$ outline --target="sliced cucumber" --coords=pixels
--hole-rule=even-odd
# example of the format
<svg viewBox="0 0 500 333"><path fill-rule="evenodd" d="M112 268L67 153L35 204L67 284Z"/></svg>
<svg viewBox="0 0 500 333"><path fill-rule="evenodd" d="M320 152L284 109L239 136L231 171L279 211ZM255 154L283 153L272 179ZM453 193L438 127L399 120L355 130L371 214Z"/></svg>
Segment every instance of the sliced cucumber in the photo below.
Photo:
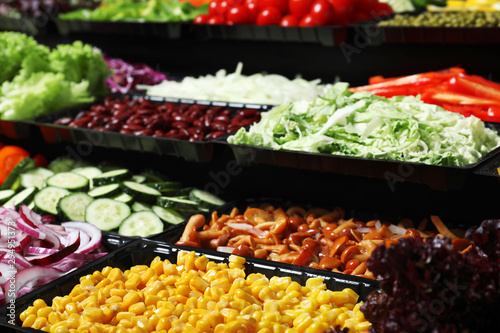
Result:
<svg viewBox="0 0 500 333"><path fill-rule="evenodd" d="M134 198L126 193L122 193L114 197L113 198L113 199L127 204L130 205L133 203L134 199Z"/></svg>
<svg viewBox="0 0 500 333"><path fill-rule="evenodd" d="M85 221L85 212L86 208L94 199L86 193L82 192L76 192L68 195L64 197L59 200L57 206L59 217L64 221Z"/></svg>
<svg viewBox="0 0 500 333"><path fill-rule="evenodd" d="M157 234L162 232L164 228L164 225L160 218L154 213L149 211L143 211L139 212L135 212L131 214L122 222L119 228L118 233L124 236L133 236L146 237Z"/></svg>
<svg viewBox="0 0 500 333"><path fill-rule="evenodd" d="M152 211L157 215L164 221L171 224L178 224L184 222L185 220L184 216L174 209L161 207L159 206L155 205L153 206L152 207Z"/></svg>
<svg viewBox="0 0 500 333"><path fill-rule="evenodd" d="M79 174L86 177L88 179L92 179L101 175L103 173L102 172L99 168L92 166L89 166L85 167L81 167L73 169L70 171Z"/></svg>
<svg viewBox="0 0 500 333"><path fill-rule="evenodd" d="M144 183L146 181L146 177L143 175L133 175L131 179L133 181L137 183Z"/></svg>
<svg viewBox="0 0 500 333"><path fill-rule="evenodd" d="M85 220L102 230L108 231L119 227L123 220L131 214L130 208L127 204L108 198L102 198L93 200L87 207L85 213Z"/></svg>
<svg viewBox="0 0 500 333"><path fill-rule="evenodd" d="M70 191L77 191L81 192L84 191L88 191L89 187L89 179L79 174L71 172L61 172L54 175L46 179L47 186L52 186L66 189Z"/></svg>
<svg viewBox="0 0 500 333"><path fill-rule="evenodd" d="M31 157L26 157L17 164L11 171L5 180L0 187L0 190L8 189L17 190L20 185L20 175L25 172L35 167L35 162Z"/></svg>
<svg viewBox="0 0 500 333"><path fill-rule="evenodd" d="M161 196L163 197L159 197L157 201L157 205L166 208L180 209L193 210L198 210L199 206L197 202L191 200L178 198L174 197L169 197Z"/></svg>
<svg viewBox="0 0 500 333"><path fill-rule="evenodd" d="M141 211L152 210L152 205L147 203L135 201L132 205L132 211L136 212Z"/></svg>
<svg viewBox="0 0 500 333"><path fill-rule="evenodd" d="M14 196L16 192L14 190L8 189L6 190L0 190L0 204L4 204L6 202Z"/></svg>
<svg viewBox="0 0 500 333"><path fill-rule="evenodd" d="M29 187L16 194L9 199L9 200L4 203L3 207L10 208L14 207L13 206L17 209L23 204L24 204L28 205L33 199L38 190L36 187Z"/></svg>
<svg viewBox="0 0 500 333"><path fill-rule="evenodd" d="M40 189L45 185L45 180L51 176L55 173L46 168L40 167L35 168L26 171L20 175L20 183L21 187L26 188L34 186Z"/></svg>
<svg viewBox="0 0 500 333"><path fill-rule="evenodd" d="M95 187L87 193L92 197L95 198L103 198L105 197L110 198L118 195L121 193L120 186L119 184L108 184L110 185L106 185Z"/></svg>
<svg viewBox="0 0 500 333"><path fill-rule="evenodd" d="M76 163L74 159L66 157L62 157L56 159L49 164L48 167L52 172L57 173L62 172L66 172L72 169Z"/></svg>
<svg viewBox="0 0 500 333"><path fill-rule="evenodd" d="M100 186L115 183L119 183L130 178L131 178L132 174L131 173L128 169L117 169L105 172L98 176L93 178L93 182L94 186Z"/></svg>
<svg viewBox="0 0 500 333"><path fill-rule="evenodd" d="M216 207L225 204L225 201L214 195L208 192L198 189L193 189L189 194L189 199L199 203L200 206L208 208Z"/></svg>
<svg viewBox="0 0 500 333"><path fill-rule="evenodd" d="M38 191L34 197L35 209L37 211L40 213L50 214L55 216L57 213L57 205L59 200L64 197L70 194L71 192L65 189L57 187L51 186L47 186Z"/></svg>
<svg viewBox="0 0 500 333"><path fill-rule="evenodd" d="M131 196L136 200L148 203L156 203L157 198L161 196L161 192L153 188L146 185L137 183L130 181L124 181L121 186L123 191Z"/></svg>
<svg viewBox="0 0 500 333"><path fill-rule="evenodd" d="M156 189L160 191L167 190L177 190L182 188L182 183L178 181L170 181L168 182L153 182L145 183L145 185Z"/></svg>

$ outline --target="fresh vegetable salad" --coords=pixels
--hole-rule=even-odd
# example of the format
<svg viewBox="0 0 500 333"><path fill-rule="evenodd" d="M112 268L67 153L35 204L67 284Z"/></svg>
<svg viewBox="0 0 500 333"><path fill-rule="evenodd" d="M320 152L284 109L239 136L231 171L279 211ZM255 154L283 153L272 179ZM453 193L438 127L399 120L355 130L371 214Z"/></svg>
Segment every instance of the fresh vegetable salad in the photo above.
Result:
<svg viewBox="0 0 500 333"><path fill-rule="evenodd" d="M486 127L482 121L472 116L467 118L459 114L446 111L437 105L425 104L417 97L410 96L380 97L367 92L351 93L346 83L338 83L313 101L305 101L283 104L262 115L261 121L247 129L241 129L234 135L228 138L229 143L302 151L316 153L325 153L366 158L374 158L448 166L461 166L476 163L480 158L500 145L500 138L496 132Z"/></svg>

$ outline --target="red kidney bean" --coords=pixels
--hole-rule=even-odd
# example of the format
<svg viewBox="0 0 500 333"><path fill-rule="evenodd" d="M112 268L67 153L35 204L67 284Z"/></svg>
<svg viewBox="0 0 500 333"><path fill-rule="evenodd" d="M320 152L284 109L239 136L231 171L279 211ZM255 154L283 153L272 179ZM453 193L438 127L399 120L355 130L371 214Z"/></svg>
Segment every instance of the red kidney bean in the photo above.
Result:
<svg viewBox="0 0 500 333"><path fill-rule="evenodd" d="M182 128L186 128L190 126L188 124L184 122L175 121L173 122L172 122L171 126L174 128L178 128L178 129Z"/></svg>
<svg viewBox="0 0 500 333"><path fill-rule="evenodd" d="M189 137L191 135L188 130L184 128L180 128L179 131L179 133L185 135L187 137Z"/></svg>
<svg viewBox="0 0 500 333"><path fill-rule="evenodd" d="M204 121L199 119L195 119L197 120L193 121L193 126L198 127L204 127Z"/></svg>
<svg viewBox="0 0 500 333"><path fill-rule="evenodd" d="M108 123L104 125L105 128L110 131L118 131L121 127L121 125L117 123L113 124L114 123Z"/></svg>
<svg viewBox="0 0 500 333"><path fill-rule="evenodd" d="M169 130L169 131L165 133L165 135L169 135L169 136L178 134L179 132L179 130L177 129L173 129Z"/></svg>
<svg viewBox="0 0 500 333"><path fill-rule="evenodd" d="M230 122L230 118L226 115L220 115L213 118L214 123L215 122L220 122L226 124L228 124Z"/></svg>
<svg viewBox="0 0 500 333"><path fill-rule="evenodd" d="M78 120L82 118L87 117L87 116L86 112L82 111L80 112L75 116L75 120Z"/></svg>
<svg viewBox="0 0 500 333"><path fill-rule="evenodd" d="M222 116L224 116L231 117L232 113L232 111L228 109L223 110L220 114Z"/></svg>
<svg viewBox="0 0 500 333"><path fill-rule="evenodd" d="M240 125L244 127L244 126L248 126L254 123L255 122L254 119L245 119L241 121L240 124Z"/></svg>
<svg viewBox="0 0 500 333"><path fill-rule="evenodd" d="M253 117L258 111L257 109L244 109L246 110L242 110L238 111L238 115L239 115L245 118Z"/></svg>
<svg viewBox="0 0 500 333"><path fill-rule="evenodd" d="M139 109L135 112L138 114L142 116L149 116L154 114L155 112L154 110L150 109Z"/></svg>
<svg viewBox="0 0 500 333"><path fill-rule="evenodd" d="M210 128L215 131L223 131L225 132L227 128L227 125L223 123L219 122L212 122Z"/></svg>
<svg viewBox="0 0 500 333"><path fill-rule="evenodd" d="M131 132L140 131L144 130L144 127L140 125L134 124L126 124L122 126L122 130L123 129L127 130Z"/></svg>
<svg viewBox="0 0 500 333"><path fill-rule="evenodd" d="M65 125L67 125L71 123L72 121L73 123L73 118L71 117L63 117L61 118L60 118L54 122L54 124Z"/></svg>
<svg viewBox="0 0 500 333"><path fill-rule="evenodd" d="M173 120L179 122L183 122L188 124L192 124L194 120L194 119L188 116L184 115L176 115L178 116L173 116Z"/></svg>
<svg viewBox="0 0 500 333"><path fill-rule="evenodd" d="M99 126L92 129L94 129L95 130L102 131L106 131L109 130L105 127Z"/></svg>
<svg viewBox="0 0 500 333"><path fill-rule="evenodd" d="M230 121L231 125L241 124L239 123L243 120L242 116L240 116L238 115L231 119L231 123Z"/></svg>
<svg viewBox="0 0 500 333"><path fill-rule="evenodd" d="M212 138L216 138L227 133L224 132L222 131L216 131L212 133Z"/></svg>
<svg viewBox="0 0 500 333"><path fill-rule="evenodd" d="M86 127L90 120L92 119L89 117L81 117L73 121L73 122L75 126L80 127Z"/></svg>
<svg viewBox="0 0 500 333"><path fill-rule="evenodd" d="M237 131L240 127L241 129L241 125L229 125L227 128L227 132L229 133Z"/></svg>
<svg viewBox="0 0 500 333"><path fill-rule="evenodd" d="M119 133L124 134L132 134L132 131L122 128L123 129L120 129Z"/></svg>
<svg viewBox="0 0 500 333"><path fill-rule="evenodd" d="M153 131L149 129L143 129L145 130L135 131L133 133L134 135L145 136L149 136L154 133L153 132Z"/></svg>

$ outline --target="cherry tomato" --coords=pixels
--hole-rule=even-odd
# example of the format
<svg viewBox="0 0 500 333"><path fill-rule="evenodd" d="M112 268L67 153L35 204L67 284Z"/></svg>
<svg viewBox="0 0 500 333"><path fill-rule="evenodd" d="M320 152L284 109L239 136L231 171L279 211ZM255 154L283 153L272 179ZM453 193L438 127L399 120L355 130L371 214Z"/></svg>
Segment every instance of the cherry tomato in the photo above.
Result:
<svg viewBox="0 0 500 333"><path fill-rule="evenodd" d="M355 9L358 11L368 14L370 13L370 11L374 10L378 3L378 0L355 0Z"/></svg>
<svg viewBox="0 0 500 333"><path fill-rule="evenodd" d="M331 4L326 0L315 0L311 8L310 13L312 18L317 25L325 25L333 22L334 15L334 10Z"/></svg>
<svg viewBox="0 0 500 333"><path fill-rule="evenodd" d="M373 10L376 14L375 18L377 18L389 16L393 14L394 13L392 8L389 4L385 3L381 3L379 2Z"/></svg>
<svg viewBox="0 0 500 333"><path fill-rule="evenodd" d="M262 9L257 16L256 21L257 25L279 25L281 18L281 14L279 10L277 8L273 7L267 7L263 9Z"/></svg>
<svg viewBox="0 0 500 333"><path fill-rule="evenodd" d="M225 18L225 16L230 7L229 2L226 0L213 0L209 5L209 17L218 16Z"/></svg>
<svg viewBox="0 0 500 333"><path fill-rule="evenodd" d="M288 4L289 12L295 16L299 18L301 18L309 13L313 3L314 3L314 0L288 0Z"/></svg>
<svg viewBox="0 0 500 333"><path fill-rule="evenodd" d="M354 12L354 7L352 3L352 0L329 0L329 1L332 5L334 9L334 21L339 23L343 23L348 22L350 18Z"/></svg>
<svg viewBox="0 0 500 333"><path fill-rule="evenodd" d="M304 16L303 16L299 22L299 26L302 27L311 27L316 26L316 24L311 15L312 14L308 14Z"/></svg>
<svg viewBox="0 0 500 333"><path fill-rule="evenodd" d="M288 11L288 0L258 0L258 4L260 9L262 10L268 7L274 7L278 9L279 10L281 15L287 13Z"/></svg>
<svg viewBox="0 0 500 333"><path fill-rule="evenodd" d="M259 12L259 8L257 3L256 0L247 0L244 5L246 6L250 14L251 19L250 22L253 23L254 23Z"/></svg>
<svg viewBox="0 0 500 333"><path fill-rule="evenodd" d="M351 17L350 22L355 23L362 22L370 20L370 16L363 12L357 11L353 13L353 14Z"/></svg>
<svg viewBox="0 0 500 333"><path fill-rule="evenodd" d="M286 14L288 15L283 16L280 22L280 26L287 27L294 26L298 26L299 22L299 19L295 16L291 14Z"/></svg>
<svg viewBox="0 0 500 333"><path fill-rule="evenodd" d="M206 24L208 21L210 17L209 15L205 14L199 14L194 20L193 22L196 24Z"/></svg>
<svg viewBox="0 0 500 333"><path fill-rule="evenodd" d="M47 160L45 156L41 154L36 154L33 158L34 162L35 160L35 165L38 167L47 167L48 163L47 164Z"/></svg>
<svg viewBox="0 0 500 333"><path fill-rule="evenodd" d="M210 24L214 24L212 25L219 24L223 24L225 23L224 18L223 18L219 16L212 16L208 19L207 23Z"/></svg>
<svg viewBox="0 0 500 333"><path fill-rule="evenodd" d="M245 5L242 4L232 8L228 11L226 15L226 19L228 24L245 24L250 23L252 18L251 15L250 11L248 9Z"/></svg>

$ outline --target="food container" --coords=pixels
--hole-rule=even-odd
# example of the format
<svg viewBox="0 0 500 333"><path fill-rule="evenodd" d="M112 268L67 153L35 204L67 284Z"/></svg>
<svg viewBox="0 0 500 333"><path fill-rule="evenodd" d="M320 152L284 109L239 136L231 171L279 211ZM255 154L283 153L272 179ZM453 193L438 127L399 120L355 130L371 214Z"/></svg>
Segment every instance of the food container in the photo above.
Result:
<svg viewBox="0 0 500 333"><path fill-rule="evenodd" d="M397 184L403 182L408 182L426 185L432 189L442 191L459 189L463 188L467 177L474 168L496 156L500 151L500 146L485 155L476 163L463 166L438 166L421 163L416 163L336 155L285 150L275 150L271 148L243 145L236 145L225 142L231 149L238 164L242 166L249 166L255 164L260 164L339 174L372 178L385 179L390 188L394 189Z"/></svg>
<svg viewBox="0 0 500 333"><path fill-rule="evenodd" d="M22 139L29 138L32 133L36 132L36 127L32 122L28 121L0 120L0 135L4 136L11 139Z"/></svg>
<svg viewBox="0 0 500 333"><path fill-rule="evenodd" d="M24 17L16 18L4 16L0 16L0 31L15 31L24 33L28 35L35 36L43 34L46 34L48 29L47 26L49 22L48 18L43 16L37 19L28 18Z"/></svg>
<svg viewBox="0 0 500 333"><path fill-rule="evenodd" d="M16 316L15 320L16 326L9 324L7 304L0 309L0 324L3 333L7 328L14 332L36 332L30 328L23 328L19 319L19 314L32 304L35 300L41 298L49 305L54 297L68 294L79 281L79 277L89 274L106 266L116 267L125 270L134 265L143 264L149 265L156 256L160 256L163 260L167 259L172 262L177 263L177 253L185 249L180 247L149 240L136 240L105 256L100 258L92 263L78 269L64 277L59 278L36 290L17 299L15 305ZM336 291L351 288L360 296L360 300L365 300L368 294L378 289L378 282L329 272L319 271L301 267L293 267L283 264L248 258L245 265L245 271L247 275L253 273L261 273L268 277L277 276L289 276L294 280L304 285L307 279L313 277L321 277L329 289ZM196 249L197 255L206 255L208 259L217 262L228 262L229 255L200 249Z"/></svg>
<svg viewBox="0 0 500 333"><path fill-rule="evenodd" d="M81 20L70 20L54 19L56 26L60 34L64 36L72 34L78 34L82 33L86 34L109 35L140 36L152 36L165 39L180 39L186 37L189 33L189 28L191 24L187 22L145 22L123 21L103 21Z"/></svg>
<svg viewBox="0 0 500 333"><path fill-rule="evenodd" d="M58 119L65 116L74 116L81 111L88 110L88 106L64 111L53 114L36 118L33 121L40 130L44 139L47 143L70 142L76 144L137 151L179 157L191 162L206 162L211 161L218 151L215 146L216 140L191 142L187 140L182 140L163 137L144 136L107 131L100 131L92 129L83 128L54 124L53 122ZM146 96L145 98L157 103L168 102L179 104L183 103L188 104L200 104L210 106L221 106L229 109L235 112L239 109L255 109L261 111L269 110L271 106L205 101L198 101L181 99L169 98L150 97ZM137 94L128 94L133 98L144 97Z"/></svg>

